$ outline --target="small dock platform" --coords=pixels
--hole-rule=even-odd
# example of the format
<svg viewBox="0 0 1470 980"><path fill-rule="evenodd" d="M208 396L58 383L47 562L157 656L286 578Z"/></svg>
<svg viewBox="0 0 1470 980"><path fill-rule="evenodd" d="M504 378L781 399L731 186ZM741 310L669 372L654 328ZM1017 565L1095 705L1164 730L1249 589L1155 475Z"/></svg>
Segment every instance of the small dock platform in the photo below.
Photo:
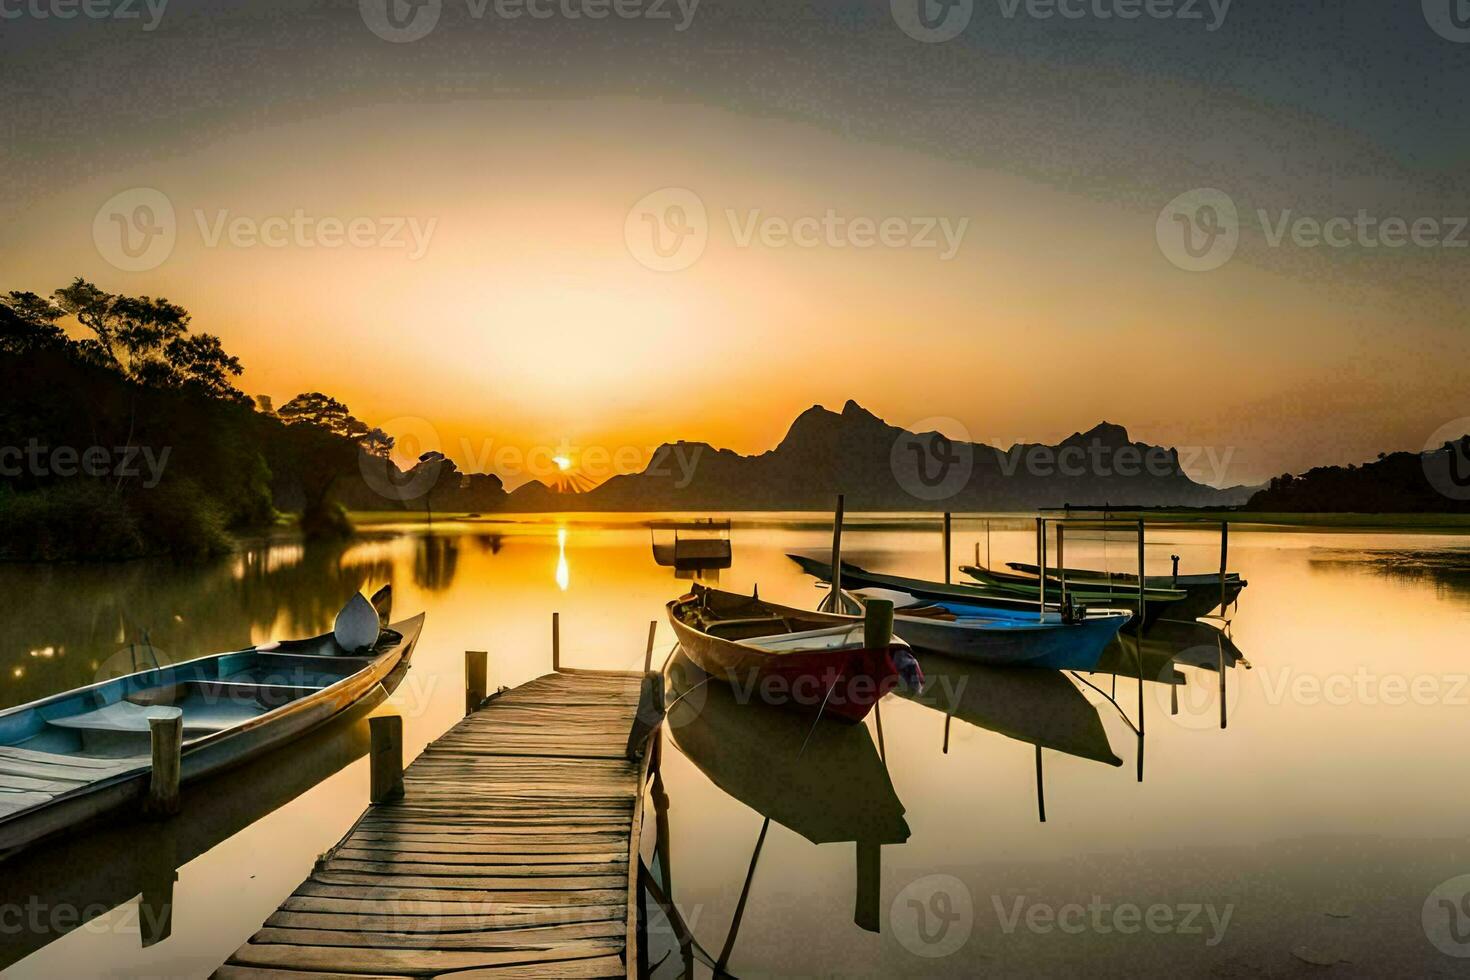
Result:
<svg viewBox="0 0 1470 980"><path fill-rule="evenodd" d="M636 977L638 850L644 785L652 749L633 761L627 751L645 677L638 672L558 671L488 698L424 751L402 774L402 796L372 806L266 923L216 971L221 980L312 980L443 976L466 979Z"/></svg>

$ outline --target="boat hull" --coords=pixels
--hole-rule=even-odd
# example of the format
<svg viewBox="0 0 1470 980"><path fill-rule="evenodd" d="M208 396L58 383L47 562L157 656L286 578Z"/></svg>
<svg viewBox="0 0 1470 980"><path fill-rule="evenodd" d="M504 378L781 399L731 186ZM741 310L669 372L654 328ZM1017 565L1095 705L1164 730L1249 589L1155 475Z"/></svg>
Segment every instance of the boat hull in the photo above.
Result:
<svg viewBox="0 0 1470 980"><path fill-rule="evenodd" d="M881 699L901 683L890 648L828 650L771 654L706 633L683 621L682 607L699 600L688 597L668 603L669 619L681 648L700 669L734 689L737 700L756 701L775 706L788 706L849 722L860 722ZM852 623L852 616L820 617L836 623ZM807 618L818 618L820 614L792 610Z"/></svg>
<svg viewBox="0 0 1470 980"><path fill-rule="evenodd" d="M221 731L185 741L180 757L180 783L186 784L257 757L320 726L348 710L381 685L392 672L408 663L425 619L422 615L390 627L403 637L392 648L369 659L363 668L311 693ZM73 830L118 809L138 803L146 793L151 775L151 761L145 757L132 767L23 810L0 816L0 860L40 840ZM215 658L207 658L144 672L44 700L40 705L121 683L139 689L151 685L149 681ZM293 653L296 643L282 646L285 659L298 663L308 656ZM14 717L38 708L24 705L5 714Z"/></svg>
<svg viewBox="0 0 1470 980"><path fill-rule="evenodd" d="M1002 629L978 629L947 621L897 615L895 619L895 632L914 647L971 662L993 666L1021 666L1062 670L1091 670L1096 667L1104 651L1117 635L1127 617L1121 616L1088 619L1078 623L1039 623L1034 627L1009 627Z"/></svg>

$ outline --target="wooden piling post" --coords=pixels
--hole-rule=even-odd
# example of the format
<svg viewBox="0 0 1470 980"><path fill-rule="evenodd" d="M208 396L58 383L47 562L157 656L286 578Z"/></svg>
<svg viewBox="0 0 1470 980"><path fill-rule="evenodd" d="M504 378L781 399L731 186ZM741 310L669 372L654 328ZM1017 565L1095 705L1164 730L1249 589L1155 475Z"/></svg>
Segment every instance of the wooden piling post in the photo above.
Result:
<svg viewBox="0 0 1470 980"><path fill-rule="evenodd" d="M488 653L484 651L465 651L466 698L465 703L465 714L469 715L478 710L480 706L488 695Z"/></svg>
<svg viewBox="0 0 1470 980"><path fill-rule="evenodd" d="M652 620L650 624L645 654L645 660L643 669L645 674L651 671L651 666L658 624L657 620Z"/></svg>
<svg viewBox="0 0 1470 980"><path fill-rule="evenodd" d="M894 616L894 605L891 600L871 599L866 602L864 612L864 647L870 649L886 648L892 644Z"/></svg>
<svg viewBox="0 0 1470 980"><path fill-rule="evenodd" d="M841 553L842 533L845 514L845 495L839 493L837 497L834 518L831 561L832 569L831 591L829 597L831 605L828 611L841 613L843 609L841 586Z"/></svg>
<svg viewBox="0 0 1470 980"><path fill-rule="evenodd" d="M664 678L660 672L645 672L640 681L639 699L625 748L625 756L630 760L641 759L650 735L661 726L666 712Z"/></svg>
<svg viewBox="0 0 1470 980"><path fill-rule="evenodd" d="M943 512L943 526L942 530L943 536L944 581L948 585L951 581L951 569L952 561L951 557L952 535L952 512Z"/></svg>
<svg viewBox="0 0 1470 980"><path fill-rule="evenodd" d="M1137 771L1137 781L1141 783L1143 779L1143 742L1145 727L1144 686L1144 673L1142 651L1144 636L1144 619L1146 611L1146 580L1145 576L1146 556L1146 523L1142 520L1138 520L1138 617L1136 637L1138 676L1137 722L1139 738L1139 747Z"/></svg>
<svg viewBox="0 0 1470 980"><path fill-rule="evenodd" d="M1174 589L1178 587L1179 566L1181 558L1178 554L1171 555L1172 567L1172 576L1171 585Z"/></svg>
<svg viewBox="0 0 1470 980"><path fill-rule="evenodd" d="M1227 593L1228 530L1228 521L1221 521L1221 528L1220 568L1219 572L1220 584L1220 611L1223 618L1226 611Z"/></svg>
<svg viewBox="0 0 1470 980"><path fill-rule="evenodd" d="M559 612L553 612L552 623L552 664L554 672L560 671L560 627Z"/></svg>
<svg viewBox="0 0 1470 980"><path fill-rule="evenodd" d="M370 802L375 805L400 799L404 795L402 720L401 715L385 715L370 718L370 756L371 778Z"/></svg>
<svg viewBox="0 0 1470 980"><path fill-rule="evenodd" d="M149 718L151 746L151 770L148 794L145 804L145 811L152 816L169 816L180 812L181 759L183 730L183 714L181 709L174 708L166 714Z"/></svg>

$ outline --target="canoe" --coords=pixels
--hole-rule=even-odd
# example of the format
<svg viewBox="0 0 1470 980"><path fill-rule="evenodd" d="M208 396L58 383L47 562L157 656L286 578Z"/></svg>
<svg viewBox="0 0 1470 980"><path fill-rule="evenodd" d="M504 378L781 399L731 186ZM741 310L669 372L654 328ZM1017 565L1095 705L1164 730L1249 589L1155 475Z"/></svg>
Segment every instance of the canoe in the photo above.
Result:
<svg viewBox="0 0 1470 980"><path fill-rule="evenodd" d="M844 589L881 588L904 592L931 601L956 601L982 607L990 611L1038 615L1038 602L1034 599L1027 601L1019 598L1013 594L984 588L977 585L942 583L871 571L846 561L841 561L842 584ZM829 562L789 553L788 558L795 562L809 575L829 584L832 579L832 566ZM1048 609L1054 611L1058 608L1055 603L1048 603Z"/></svg>
<svg viewBox="0 0 1470 980"><path fill-rule="evenodd" d="M1189 620L1220 606L1221 584L1218 572L1174 576L1170 575L1145 576L1145 589L1167 589L1183 591L1186 596L1170 608L1170 617ZM1069 592L1079 587L1094 592L1103 592L1111 597L1131 589L1136 596L1138 577L1134 574L1069 568L1065 571ZM1225 605L1234 602L1248 583L1237 573L1227 573L1225 583ZM1035 582L1037 565L1010 561L1006 566ZM1048 590L1059 587L1058 569L1048 568Z"/></svg>
<svg viewBox="0 0 1470 980"><path fill-rule="evenodd" d="M1036 604L1040 599L1040 583L1035 576L1001 572L979 565L960 565L960 571L990 590ZM1138 597L1136 584L1132 590L1076 585L1069 581L1065 592L1072 603L1093 608L1102 607L1137 611ZM1150 588L1146 586L1144 592L1145 606L1144 624L1149 627L1168 610L1171 616L1182 617L1183 604L1190 596L1184 589ZM1048 603L1061 596L1060 580L1048 578L1046 582L1046 596Z"/></svg>
<svg viewBox="0 0 1470 980"><path fill-rule="evenodd" d="M1067 621L1058 613L1049 611L1043 619L1035 612L992 611L984 607L948 600L923 600L905 592L883 589L865 589L855 593L860 599L883 598L895 602L895 633L915 648L991 666L1021 666L1060 670L1066 669L1091 670L1130 617L1123 613Z"/></svg>
<svg viewBox="0 0 1470 980"><path fill-rule="evenodd" d="M1114 753L1095 704L1091 703L1065 675L1059 672L985 666L940 656L927 656L924 660L928 681L924 694L915 695L902 691L899 695L943 714L1018 741L1112 766L1121 766L1122 760Z"/></svg>
<svg viewBox="0 0 1470 980"><path fill-rule="evenodd" d="M906 643L896 638L886 647L866 648L862 621L856 617L797 609L696 584L692 592L667 604L668 616L679 644L693 662L711 676L732 686L740 700L793 706L852 722L861 721L878 701L903 681L921 687L922 674Z"/></svg>
<svg viewBox="0 0 1470 980"><path fill-rule="evenodd" d="M184 784L250 759L311 730L358 703L410 658L424 621L423 615L385 627L380 620L389 599L384 591L370 601L358 594L341 611L332 631L313 638L270 643L138 672L0 711L0 856L142 799L151 775L150 725L154 719L181 718L183 733L179 780Z"/></svg>

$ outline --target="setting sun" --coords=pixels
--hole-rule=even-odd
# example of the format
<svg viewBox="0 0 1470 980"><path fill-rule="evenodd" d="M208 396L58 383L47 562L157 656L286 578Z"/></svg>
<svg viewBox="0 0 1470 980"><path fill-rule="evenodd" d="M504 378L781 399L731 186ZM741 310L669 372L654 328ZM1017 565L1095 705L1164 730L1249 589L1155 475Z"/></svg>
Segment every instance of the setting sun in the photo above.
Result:
<svg viewBox="0 0 1470 980"><path fill-rule="evenodd" d="M561 472L566 472L571 468L572 462L567 456L555 456L553 461Z"/></svg>

